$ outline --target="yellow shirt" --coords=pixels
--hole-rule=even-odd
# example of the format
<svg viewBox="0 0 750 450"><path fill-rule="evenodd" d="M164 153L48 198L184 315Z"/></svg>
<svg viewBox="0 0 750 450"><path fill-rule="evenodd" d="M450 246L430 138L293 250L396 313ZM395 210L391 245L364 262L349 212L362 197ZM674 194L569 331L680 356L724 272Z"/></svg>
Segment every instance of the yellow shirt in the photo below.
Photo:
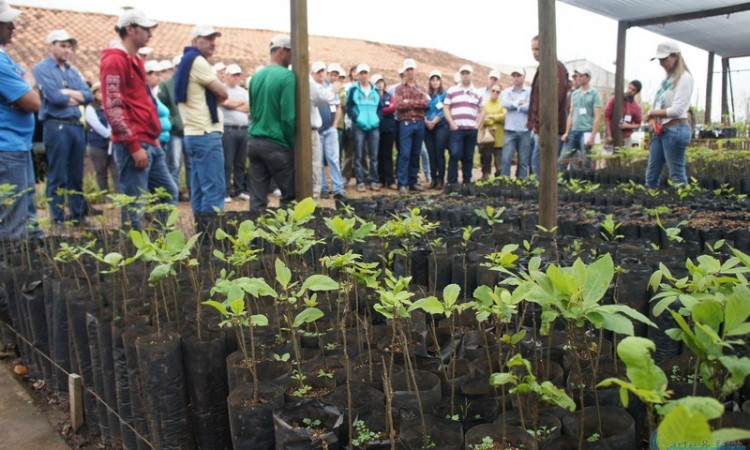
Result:
<svg viewBox="0 0 750 450"><path fill-rule="evenodd" d="M218 79L212 68L204 57L198 56L194 61L190 72L187 93L187 102L177 104L184 124L184 134L187 136L199 136L211 132L217 131L223 133L223 118L220 108L218 112L219 123L212 123L209 109L206 100L205 94L207 85Z"/></svg>
<svg viewBox="0 0 750 450"><path fill-rule="evenodd" d="M485 119L483 123L483 127L495 126L495 143L494 147L498 148L503 146L504 138L504 125L506 114L506 110L499 99L496 100L490 99L484 104L485 115Z"/></svg>

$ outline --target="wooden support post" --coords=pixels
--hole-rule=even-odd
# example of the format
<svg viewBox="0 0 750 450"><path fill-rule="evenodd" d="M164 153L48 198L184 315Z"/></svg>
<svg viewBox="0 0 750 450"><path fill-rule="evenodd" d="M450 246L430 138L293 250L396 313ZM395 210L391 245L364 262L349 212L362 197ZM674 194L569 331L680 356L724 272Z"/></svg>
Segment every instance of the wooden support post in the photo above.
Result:
<svg viewBox="0 0 750 450"><path fill-rule="evenodd" d="M708 55L708 67L707 71L706 94L705 103L704 118L703 123L707 125L711 123L712 102L713 82L714 61L715 57L715 54L712 50Z"/></svg>
<svg viewBox="0 0 750 450"><path fill-rule="evenodd" d="M729 62L728 58L722 58L722 88L721 111L721 116L720 123L725 124L728 120L729 113L728 92L728 74Z"/></svg>
<svg viewBox="0 0 750 450"><path fill-rule="evenodd" d="M558 137L558 74L556 44L556 23L555 0L538 0L540 57L539 72L540 154L539 220L540 225L549 231L557 226L557 171Z"/></svg>
<svg viewBox="0 0 750 450"><path fill-rule="evenodd" d="M84 425L83 389L82 378L76 374L70 374L68 378L68 387L69 397L70 413L71 427L74 432L76 432Z"/></svg>
<svg viewBox="0 0 750 450"><path fill-rule="evenodd" d="M291 37L293 57L293 67L296 77L296 125L294 157L295 171L295 181L296 199L300 200L312 196L312 154L310 113L309 59L308 38L307 0L290 0L291 16Z"/></svg>
<svg viewBox="0 0 750 450"><path fill-rule="evenodd" d="M622 133L618 125L623 117L623 101L625 85L624 84L624 74L626 45L627 23L619 20L618 25L617 42L616 61L614 101L614 109L612 122L613 142L614 146L619 147L623 145L623 140Z"/></svg>

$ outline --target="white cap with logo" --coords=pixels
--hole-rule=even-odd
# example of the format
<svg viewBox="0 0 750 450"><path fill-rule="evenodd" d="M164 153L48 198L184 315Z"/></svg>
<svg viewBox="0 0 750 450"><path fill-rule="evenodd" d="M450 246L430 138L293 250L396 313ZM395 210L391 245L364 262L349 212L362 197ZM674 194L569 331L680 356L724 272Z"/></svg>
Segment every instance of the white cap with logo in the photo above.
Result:
<svg viewBox="0 0 750 450"><path fill-rule="evenodd" d="M134 9L128 9L119 16L117 24L117 28L120 29L130 25L136 25L142 28L150 29L158 25L157 21L149 20L143 11Z"/></svg>
<svg viewBox="0 0 750 450"><path fill-rule="evenodd" d="M0 0L0 23L9 23L14 21L23 11L13 8L8 4L6 0Z"/></svg>
<svg viewBox="0 0 750 450"><path fill-rule="evenodd" d="M196 25L191 31L190 35L191 39L195 39L199 37L221 36L222 34L213 27L209 25Z"/></svg>

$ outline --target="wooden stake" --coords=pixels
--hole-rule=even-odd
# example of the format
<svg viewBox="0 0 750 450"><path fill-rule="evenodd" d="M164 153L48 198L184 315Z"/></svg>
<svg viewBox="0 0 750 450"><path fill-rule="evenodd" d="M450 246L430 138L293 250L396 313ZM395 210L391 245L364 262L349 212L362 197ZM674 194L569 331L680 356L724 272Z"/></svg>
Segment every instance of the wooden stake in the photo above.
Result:
<svg viewBox="0 0 750 450"><path fill-rule="evenodd" d="M307 2L306 0L290 0L291 14L291 34L293 61L293 70L296 76L296 127L294 156L296 197L298 201L312 196L312 131L310 121L310 98Z"/></svg>
<svg viewBox="0 0 750 450"><path fill-rule="evenodd" d="M76 432L82 427L84 423L83 390L82 378L76 374L70 374L68 378L68 384L71 427L74 432Z"/></svg>
<svg viewBox="0 0 750 450"><path fill-rule="evenodd" d="M556 44L556 23L555 0L538 0L539 9L540 53L539 75L540 101L539 105L540 121L540 176L539 199L539 222L541 226L550 231L557 225L557 166L558 144L558 74Z"/></svg>

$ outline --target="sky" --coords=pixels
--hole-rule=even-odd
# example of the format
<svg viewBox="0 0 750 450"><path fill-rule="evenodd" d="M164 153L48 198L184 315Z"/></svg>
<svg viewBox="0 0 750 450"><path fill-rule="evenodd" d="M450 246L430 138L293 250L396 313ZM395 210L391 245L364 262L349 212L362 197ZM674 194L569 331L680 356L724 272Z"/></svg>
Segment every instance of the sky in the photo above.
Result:
<svg viewBox="0 0 750 450"><path fill-rule="evenodd" d="M535 64L530 51L530 38L538 33L537 0L461 0L457 2L414 0L380 0L376 2L357 0L308 0L308 30L310 34L351 38L419 47L437 48L477 62L490 62L505 65L530 66ZM157 0L10 0L13 4L105 13L118 15L125 5L144 10L148 16L158 20L195 24L275 30L287 33L290 29L290 2L285 0ZM614 73L617 24L612 20L562 3L556 2L558 58L564 61L584 58ZM648 101L656 91L664 73L657 61L650 61L659 42L666 40L662 36L636 28L628 31L625 70L625 79L640 79L643 83L642 98ZM750 58L731 59L735 106L738 118L745 118L750 107ZM708 52L681 43L685 60L696 82L692 101L704 108ZM718 120L720 113L721 73L714 73L713 120ZM460 17L459 33L448 28L452 18ZM714 64L714 72L721 72L721 62L718 57ZM158 39L158 28L153 39Z"/></svg>

